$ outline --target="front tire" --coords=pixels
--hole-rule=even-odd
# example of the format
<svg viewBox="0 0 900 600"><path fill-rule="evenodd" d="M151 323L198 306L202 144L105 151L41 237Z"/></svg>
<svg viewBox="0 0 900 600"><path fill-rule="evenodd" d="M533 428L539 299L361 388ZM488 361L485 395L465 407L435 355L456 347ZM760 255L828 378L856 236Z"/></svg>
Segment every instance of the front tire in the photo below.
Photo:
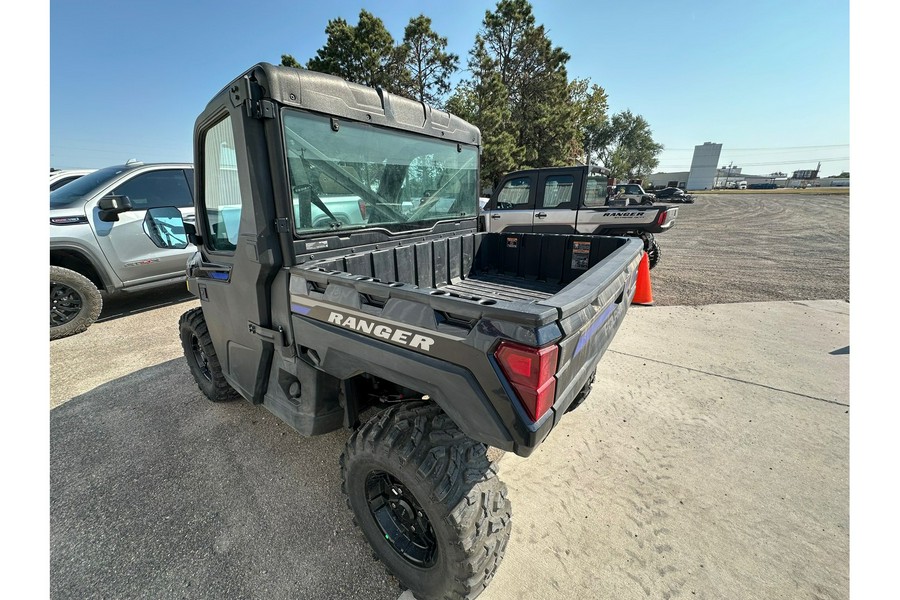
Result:
<svg viewBox="0 0 900 600"><path fill-rule="evenodd" d="M225 379L210 336L201 308L194 308L183 314L179 321L179 329L183 350L191 372L200 389L208 399L214 402L222 402L237 399L237 394Z"/></svg>
<svg viewBox="0 0 900 600"><path fill-rule="evenodd" d="M395 576L421 600L475 598L484 590L494 575L503 557L511 530L511 509L506 487L496 476L497 467L487 458L485 445L468 438L436 404L429 402L410 402L392 407L376 415L352 435L341 458L344 493L358 525L379 558Z"/></svg>
<svg viewBox="0 0 900 600"><path fill-rule="evenodd" d="M101 294L95 285L86 277L72 270L57 266L50 266L50 341L83 332L99 317L103 304Z"/></svg>

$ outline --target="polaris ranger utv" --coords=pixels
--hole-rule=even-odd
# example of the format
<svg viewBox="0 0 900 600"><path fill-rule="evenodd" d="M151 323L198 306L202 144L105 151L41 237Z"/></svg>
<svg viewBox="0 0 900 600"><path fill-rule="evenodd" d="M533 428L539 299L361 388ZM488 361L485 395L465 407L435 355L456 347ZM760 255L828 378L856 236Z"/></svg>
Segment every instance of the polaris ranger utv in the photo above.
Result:
<svg viewBox="0 0 900 600"><path fill-rule="evenodd" d="M578 235L477 232L480 133L473 125L421 103L306 70L258 64L227 86L209 104L195 125L196 225L185 224L176 209L148 210L144 231L159 247L198 247L187 265L187 284L201 304L183 315L179 324L185 358L202 392L213 402L239 397L265 407L303 435L321 434L345 427L352 431L340 461L345 495L360 530L389 570L419 598L474 598L489 584L503 556L512 527L508 493L486 451L489 445L527 458L564 416L588 396L598 362L619 327L633 297L643 243L637 238ZM365 223L320 220L332 195L364 203Z"/></svg>

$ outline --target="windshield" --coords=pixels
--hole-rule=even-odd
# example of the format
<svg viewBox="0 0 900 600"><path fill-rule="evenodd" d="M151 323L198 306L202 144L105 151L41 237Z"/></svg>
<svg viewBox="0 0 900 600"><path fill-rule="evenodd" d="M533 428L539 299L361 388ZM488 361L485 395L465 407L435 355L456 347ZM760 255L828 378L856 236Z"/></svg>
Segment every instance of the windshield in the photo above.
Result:
<svg viewBox="0 0 900 600"><path fill-rule="evenodd" d="M331 118L295 111L286 111L284 120L285 140L293 199L294 228L297 233L354 229L376 225L397 231L427 227L437 220L475 216L477 207L478 147L346 121L332 123Z"/></svg>
<svg viewBox="0 0 900 600"><path fill-rule="evenodd" d="M128 168L123 166L115 166L98 170L83 176L57 189L50 193L50 209L61 208L83 201L98 188L103 186Z"/></svg>

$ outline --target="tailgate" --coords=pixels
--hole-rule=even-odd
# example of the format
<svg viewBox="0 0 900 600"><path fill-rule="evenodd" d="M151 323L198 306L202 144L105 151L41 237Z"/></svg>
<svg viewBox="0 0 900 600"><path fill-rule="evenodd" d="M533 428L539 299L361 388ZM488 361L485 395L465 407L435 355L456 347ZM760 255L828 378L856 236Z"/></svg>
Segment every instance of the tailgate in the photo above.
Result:
<svg viewBox="0 0 900 600"><path fill-rule="evenodd" d="M617 250L615 258L611 256L558 294L546 301L557 305L563 317L559 322L564 335L560 342L556 376L557 382L557 392L554 404L555 422L559 419L594 373L598 363L617 331L627 311L635 292L638 269L643 251L642 241L633 237L629 243Z"/></svg>

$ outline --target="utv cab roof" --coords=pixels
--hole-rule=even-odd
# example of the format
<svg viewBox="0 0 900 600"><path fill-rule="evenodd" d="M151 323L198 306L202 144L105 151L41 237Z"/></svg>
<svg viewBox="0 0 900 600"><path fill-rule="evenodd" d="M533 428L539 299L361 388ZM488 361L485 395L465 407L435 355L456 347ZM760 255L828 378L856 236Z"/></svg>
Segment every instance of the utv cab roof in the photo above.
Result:
<svg viewBox="0 0 900 600"><path fill-rule="evenodd" d="M197 121L198 126L222 107L222 95L227 95L233 107L251 99L248 110L255 110L263 117L274 117L274 107L271 102L300 109L327 114L335 118L337 128L340 118L390 127L472 145L481 145L481 138L478 128L453 115L412 99L347 81L339 77L303 69L259 63L234 80L217 94Z"/></svg>

